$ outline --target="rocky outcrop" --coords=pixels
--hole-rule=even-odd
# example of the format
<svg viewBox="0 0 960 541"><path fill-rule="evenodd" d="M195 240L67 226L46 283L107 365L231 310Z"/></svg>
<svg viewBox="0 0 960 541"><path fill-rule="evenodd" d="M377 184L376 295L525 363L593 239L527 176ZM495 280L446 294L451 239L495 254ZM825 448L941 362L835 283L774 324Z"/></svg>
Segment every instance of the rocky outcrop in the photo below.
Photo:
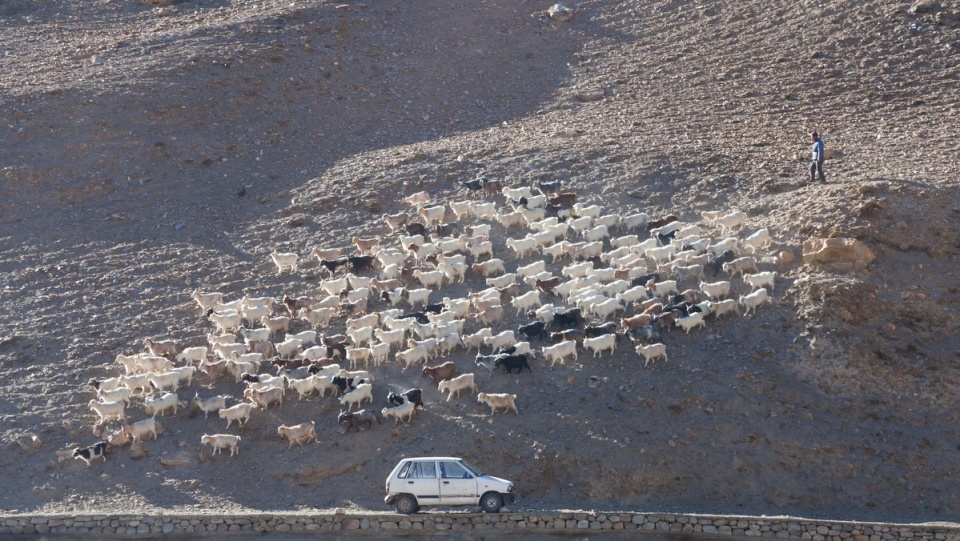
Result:
<svg viewBox="0 0 960 541"><path fill-rule="evenodd" d="M809 239L803 243L802 257L805 264L822 266L829 269L845 271L854 270L862 270L876 258L873 252L866 244L856 239L846 238L820 238L818 239Z"/></svg>

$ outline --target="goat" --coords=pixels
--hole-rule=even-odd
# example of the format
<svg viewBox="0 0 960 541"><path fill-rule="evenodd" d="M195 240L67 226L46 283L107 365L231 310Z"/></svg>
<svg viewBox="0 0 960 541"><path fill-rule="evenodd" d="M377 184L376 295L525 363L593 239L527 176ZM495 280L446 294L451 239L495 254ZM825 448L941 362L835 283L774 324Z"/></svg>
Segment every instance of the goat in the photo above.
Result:
<svg viewBox="0 0 960 541"><path fill-rule="evenodd" d="M614 298L610 298L605 301L593 304L590 308L590 311L602 320L605 320L623 309L623 308L618 299Z"/></svg>
<svg viewBox="0 0 960 541"><path fill-rule="evenodd" d="M199 393L196 393L188 406L190 410L198 409L204 413L204 419L208 418L209 413L219 411L226 408L226 396L221 395L203 399L199 398Z"/></svg>
<svg viewBox="0 0 960 541"><path fill-rule="evenodd" d="M623 227L630 230L642 228L646 228L650 217L645 213L640 212L634 214L628 215L623 218L621 222Z"/></svg>
<svg viewBox="0 0 960 541"><path fill-rule="evenodd" d="M477 387L474 381L474 373L469 373L467 374L463 374L454 378L442 381L438 383L438 389L441 393L445 390L448 390L447 402L455 395L458 397L461 390L470 389L472 394L477 392Z"/></svg>
<svg viewBox="0 0 960 541"><path fill-rule="evenodd" d="M291 426L281 425L277 428L278 435L282 438L287 438L289 441L288 449L292 448L294 442L301 446L305 443L308 443L317 439L317 435L315 431L315 421L310 421Z"/></svg>
<svg viewBox="0 0 960 541"><path fill-rule="evenodd" d="M518 277L516 273L506 273L499 276L488 278L485 279L485 283L490 287L499 288L507 287L517 282Z"/></svg>
<svg viewBox="0 0 960 541"><path fill-rule="evenodd" d="M125 402L121 401L111 402L100 402L96 400L91 400L88 404L89 408L96 412L101 422L111 418L125 419L125 411L124 413Z"/></svg>
<svg viewBox="0 0 960 541"><path fill-rule="evenodd" d="M459 375L455 364L451 361L448 361L440 365L431 367L424 367L422 370L423 377L430 377L433 381L434 384L438 384L448 379L451 379Z"/></svg>
<svg viewBox="0 0 960 541"><path fill-rule="evenodd" d="M352 244L356 247L357 251L362 254L371 252L371 250L380 244L380 237L362 238L354 235L351 240Z"/></svg>
<svg viewBox="0 0 960 541"><path fill-rule="evenodd" d="M506 272L504 262L500 259L490 259L482 263L477 263L471 266L472 271L480 274L485 278L494 275L501 275Z"/></svg>
<svg viewBox="0 0 960 541"><path fill-rule="evenodd" d="M662 343L655 343L657 344L645 345L637 345L635 349L638 355L644 357L644 366L646 367L651 360L662 357L665 362L668 360L666 352L666 346Z"/></svg>
<svg viewBox="0 0 960 541"><path fill-rule="evenodd" d="M490 406L492 410L491 415L495 414L498 408L502 407L506 410L512 409L515 413L519 414L515 402L517 395L513 394L499 393L478 393L478 402Z"/></svg>
<svg viewBox="0 0 960 541"><path fill-rule="evenodd" d="M103 458L105 462L108 448L108 444L106 441L102 441L90 446L83 448L78 447L73 450L73 458L83 459L89 468L92 460L99 458Z"/></svg>
<svg viewBox="0 0 960 541"><path fill-rule="evenodd" d="M736 253L732 250L726 250L705 265L705 267L713 271L712 276L716 277L722 268L722 265L735 259L736 259Z"/></svg>
<svg viewBox="0 0 960 541"><path fill-rule="evenodd" d="M156 422L155 418L151 417L134 423L131 425L123 425L121 431L134 441L142 441L146 435L150 435L152 440L157 438Z"/></svg>
<svg viewBox="0 0 960 541"><path fill-rule="evenodd" d="M546 346L542 348L545 359L550 360L551 362L551 368L558 360L563 362L566 357L572 357L575 362L577 359L576 342L567 340L566 340L552 346Z"/></svg>
<svg viewBox="0 0 960 541"><path fill-rule="evenodd" d="M708 306L710 312L716 317L729 313L733 313L738 316L740 315L739 303L734 299L727 299L716 303L710 302Z"/></svg>
<svg viewBox="0 0 960 541"><path fill-rule="evenodd" d="M753 257L750 256L746 257L742 257L729 262L722 265L722 269L726 272L730 273L731 277L732 277L738 274L744 274L747 270L751 270L755 273L758 273L757 264L757 260Z"/></svg>
<svg viewBox="0 0 960 541"><path fill-rule="evenodd" d="M526 355L515 353L513 354L497 355L494 360L494 367L503 369L508 374L512 373L515 368L517 373L521 373L523 368L527 368L528 372L532 372ZM481 363L478 355L477 364Z"/></svg>
<svg viewBox="0 0 960 541"><path fill-rule="evenodd" d="M119 376L114 378L109 378L101 380L93 379L89 380L88 383L91 387L98 391L102 391L104 392L117 390L119 388L123 387L124 383L124 376Z"/></svg>
<svg viewBox="0 0 960 541"><path fill-rule="evenodd" d="M243 397L259 408L267 409L275 403L279 406L282 406L284 392L282 388L275 386L269 386L262 389L247 388L244 392Z"/></svg>
<svg viewBox="0 0 960 541"><path fill-rule="evenodd" d="M568 207L575 206L577 202L577 194L572 192L566 192L562 193L558 193L547 198L551 205L558 207Z"/></svg>
<svg viewBox="0 0 960 541"><path fill-rule="evenodd" d="M486 346L496 349L511 346L517 342L513 330L507 330L495 335L483 339L483 341Z"/></svg>
<svg viewBox="0 0 960 541"><path fill-rule="evenodd" d="M537 338L541 339L547 338L546 323L540 321L520 326L518 330L519 333L530 339Z"/></svg>
<svg viewBox="0 0 960 541"><path fill-rule="evenodd" d="M439 288L443 286L444 273L440 271L432 271L426 272L419 270L415 270L413 273L414 276L424 287L429 288L434 287Z"/></svg>
<svg viewBox="0 0 960 541"><path fill-rule="evenodd" d="M349 259L346 257L341 257L329 260L325 259L320 260L321 265L331 276L337 273L340 269L347 270L349 263Z"/></svg>
<svg viewBox="0 0 960 541"><path fill-rule="evenodd" d="M760 288L749 294L740 297L739 301L746 309L743 315L747 315L753 312L755 312L758 307L765 303L771 303L772 301L765 288Z"/></svg>
<svg viewBox="0 0 960 541"><path fill-rule="evenodd" d="M199 306L202 313L206 313L213 309L216 304L222 301L223 295L222 293L216 292L204 293L199 290L194 290L191 295L191 298L195 300Z"/></svg>
<svg viewBox="0 0 960 541"><path fill-rule="evenodd" d="M177 354L177 342L172 340L154 341L148 338L143 341L145 346L151 355L159 357L162 356L171 356Z"/></svg>
<svg viewBox="0 0 960 541"><path fill-rule="evenodd" d="M647 229L650 230L656 229L664 226L670 223L678 221L678 216L670 214L654 220L647 220Z"/></svg>
<svg viewBox="0 0 960 541"><path fill-rule="evenodd" d="M492 306L482 311L475 315L476 319L486 326L492 325L500 321L503 315L503 308L499 305Z"/></svg>
<svg viewBox="0 0 960 541"><path fill-rule="evenodd" d="M662 341L662 335L658 326L650 325L638 327L628 330L626 333L630 340L635 342L640 341L649 342L658 341Z"/></svg>
<svg viewBox="0 0 960 541"><path fill-rule="evenodd" d="M410 216L405 212L401 212L393 215L387 214L382 215L383 220L388 226L392 232L396 232L396 230L407 223L408 223ZM338 253L334 258L339 256Z"/></svg>
<svg viewBox="0 0 960 541"><path fill-rule="evenodd" d="M388 403L398 405L405 403L411 403L419 408L423 408L424 404L422 398L422 389L418 388L412 388L400 393L390 392L388 395Z"/></svg>
<svg viewBox="0 0 960 541"><path fill-rule="evenodd" d="M155 417L159 413L162 417L167 411L172 408L175 416L179 407L183 407L176 393L167 393L155 399L146 399L144 406L146 414Z"/></svg>
<svg viewBox="0 0 960 541"><path fill-rule="evenodd" d="M468 245L468 250L475 261L479 261L480 257L484 255L487 255L492 258L493 256L493 246L491 241L483 241L478 243L472 243Z"/></svg>
<svg viewBox="0 0 960 541"><path fill-rule="evenodd" d="M532 290L520 296L518 296L512 299L511 303L517 310L517 317L523 312L541 306L542 304L538 290Z"/></svg>
<svg viewBox="0 0 960 541"><path fill-rule="evenodd" d="M607 334L594 338L583 338L583 347L592 351L594 357L599 357L603 351L610 350L611 356L617 348L617 337L613 334Z"/></svg>
<svg viewBox="0 0 960 541"><path fill-rule="evenodd" d="M372 403L372 385L368 383L361 383L349 392L343 395L340 399L340 405L348 405L348 413L352 408L353 404L357 404L359 410L359 406L363 404L364 401L368 401Z"/></svg>
<svg viewBox="0 0 960 541"><path fill-rule="evenodd" d="M711 299L720 300L729 295L731 287L730 281L720 281L712 283L701 282L699 285L701 291Z"/></svg>
<svg viewBox="0 0 960 541"><path fill-rule="evenodd" d="M281 358L286 359L290 359L302 349L303 341L296 338L289 338L275 345L276 351Z"/></svg>
<svg viewBox="0 0 960 541"><path fill-rule="evenodd" d="M220 418L228 420L226 428L229 428L231 424L234 420L238 421L239 426L243 426L243 424L249 420L251 412L257 407L251 403L241 403L229 408L223 408L219 410L218 414Z"/></svg>
<svg viewBox="0 0 960 541"><path fill-rule="evenodd" d="M412 194L404 198L404 203L410 206L420 206L424 205L429 202L431 198L430 194L426 191L420 191Z"/></svg>
<svg viewBox="0 0 960 541"><path fill-rule="evenodd" d="M743 226L746 222L747 217L746 213L740 211L736 211L720 217L714 221L714 225L719 226L722 232L732 232L736 228Z"/></svg>
<svg viewBox="0 0 960 541"><path fill-rule="evenodd" d="M295 253L279 253L275 250L270 254L271 258L278 269L278 274L283 272L284 268L288 268L292 272L296 272L297 268L298 255Z"/></svg>
<svg viewBox="0 0 960 541"><path fill-rule="evenodd" d="M395 421L394 427L402 420L407 425L414 415L417 406L412 402L406 401L397 406L388 408L384 407L381 411L381 415L385 418L394 417Z"/></svg>
<svg viewBox="0 0 960 541"><path fill-rule="evenodd" d="M704 314L700 312L693 312L687 316L675 320L676 326L683 328L686 332L686 334L689 334L690 330L696 327L701 327L706 328L704 318Z"/></svg>
<svg viewBox="0 0 960 541"><path fill-rule="evenodd" d="M764 287L769 286L772 291L775 287L774 283L777 272L760 272L762 273L750 274L743 274L743 280L747 283L754 289L764 288Z"/></svg>
<svg viewBox="0 0 960 541"><path fill-rule="evenodd" d="M290 318L285 316L279 316L277 317L263 317L260 321L270 332L270 337L274 337L279 331L288 332L289 326Z"/></svg>
<svg viewBox="0 0 960 541"><path fill-rule="evenodd" d="M231 457L239 453L239 444L241 440L240 436L225 434L219 434L211 435L205 434L201 436L201 445L210 445L212 448L212 455L220 454L221 449L229 449Z"/></svg>
<svg viewBox="0 0 960 541"><path fill-rule="evenodd" d="M352 428L357 427L358 431L363 429L362 425L366 423L368 429L372 428L374 420L379 424L383 424L372 410L361 409L352 413L348 411L341 411L338 417L338 424L347 423L346 432L349 432Z"/></svg>

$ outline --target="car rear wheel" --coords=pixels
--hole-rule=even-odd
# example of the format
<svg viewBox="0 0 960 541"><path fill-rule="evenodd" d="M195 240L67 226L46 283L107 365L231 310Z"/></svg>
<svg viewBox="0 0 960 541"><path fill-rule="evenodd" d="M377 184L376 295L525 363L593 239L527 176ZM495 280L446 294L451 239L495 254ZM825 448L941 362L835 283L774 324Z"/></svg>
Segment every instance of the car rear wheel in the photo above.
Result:
<svg viewBox="0 0 960 541"><path fill-rule="evenodd" d="M480 505L483 511L487 513L498 513L502 505L502 498L498 493L490 492L483 495L480 501Z"/></svg>
<svg viewBox="0 0 960 541"><path fill-rule="evenodd" d="M398 498L395 504L396 511L401 514L412 514L418 512L419 506L415 497L409 494L401 494Z"/></svg>

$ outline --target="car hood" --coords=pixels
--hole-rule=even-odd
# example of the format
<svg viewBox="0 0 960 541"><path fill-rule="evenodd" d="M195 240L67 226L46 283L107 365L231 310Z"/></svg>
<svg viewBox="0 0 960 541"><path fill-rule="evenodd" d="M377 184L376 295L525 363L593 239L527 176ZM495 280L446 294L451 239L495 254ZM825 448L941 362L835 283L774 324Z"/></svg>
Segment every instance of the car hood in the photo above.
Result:
<svg viewBox="0 0 960 541"><path fill-rule="evenodd" d="M488 475L484 475L477 478L478 486L487 488L491 488L503 492L507 491L507 487L513 484L511 481L504 479Z"/></svg>

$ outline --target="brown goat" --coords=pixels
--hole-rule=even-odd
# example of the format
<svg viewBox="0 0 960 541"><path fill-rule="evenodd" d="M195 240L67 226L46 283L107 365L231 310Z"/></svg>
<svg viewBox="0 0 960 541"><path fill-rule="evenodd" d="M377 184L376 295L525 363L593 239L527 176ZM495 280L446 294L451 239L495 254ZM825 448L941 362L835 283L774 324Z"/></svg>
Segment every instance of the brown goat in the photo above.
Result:
<svg viewBox="0 0 960 541"><path fill-rule="evenodd" d="M424 367L422 370L423 377L428 377L432 378L434 384L438 384L442 381L456 377L459 373L454 362L448 361L440 365L431 367Z"/></svg>

